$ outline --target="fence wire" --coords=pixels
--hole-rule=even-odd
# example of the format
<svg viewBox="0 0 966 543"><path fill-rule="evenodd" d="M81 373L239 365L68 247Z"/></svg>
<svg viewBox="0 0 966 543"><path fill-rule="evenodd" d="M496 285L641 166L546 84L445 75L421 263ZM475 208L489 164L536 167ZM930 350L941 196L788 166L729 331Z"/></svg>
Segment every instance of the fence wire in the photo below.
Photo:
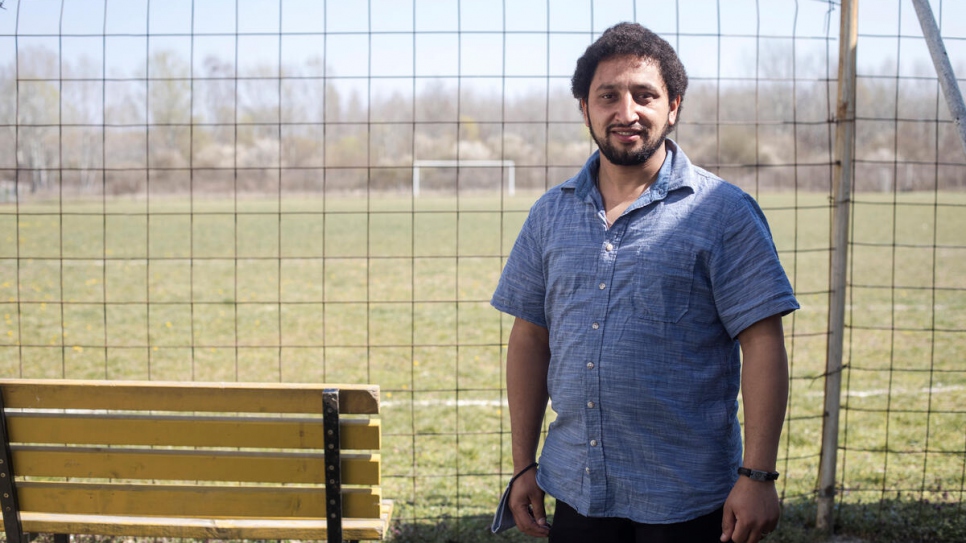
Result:
<svg viewBox="0 0 966 543"><path fill-rule="evenodd" d="M838 5L832 1L594 0L348 2L216 0L200 1L0 1L0 129L0 376L31 378L371 382L383 387L385 496L395 500L398 526L486 520L511 470L502 363L510 322L487 305L505 259L530 206L542 192L575 174L593 148L568 87L575 60L602 30L621 20L637 20L667 38L680 54L692 81L674 137L695 162L752 192L767 213L781 257L804 308L785 319L791 372L789 407L780 450L780 492L785 500L813 497L820 453L823 377L828 332L830 185L835 114ZM902 496L962 503L966 488L966 373L961 364L966 324L966 165L909 4L890 0L860 4L858 112L839 486L841 503L891 500ZM966 15L955 1L932 2L957 74L966 73Z"/></svg>

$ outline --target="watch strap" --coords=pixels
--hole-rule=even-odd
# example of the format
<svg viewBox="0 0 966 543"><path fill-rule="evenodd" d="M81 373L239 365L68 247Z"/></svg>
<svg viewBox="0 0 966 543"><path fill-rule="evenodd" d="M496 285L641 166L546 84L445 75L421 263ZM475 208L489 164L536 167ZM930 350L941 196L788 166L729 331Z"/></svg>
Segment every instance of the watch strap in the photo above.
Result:
<svg viewBox="0 0 966 543"><path fill-rule="evenodd" d="M779 476L779 472L775 471L768 471L756 470L743 467L739 467L737 471L739 475L742 475L748 477L753 480L761 482L776 481Z"/></svg>

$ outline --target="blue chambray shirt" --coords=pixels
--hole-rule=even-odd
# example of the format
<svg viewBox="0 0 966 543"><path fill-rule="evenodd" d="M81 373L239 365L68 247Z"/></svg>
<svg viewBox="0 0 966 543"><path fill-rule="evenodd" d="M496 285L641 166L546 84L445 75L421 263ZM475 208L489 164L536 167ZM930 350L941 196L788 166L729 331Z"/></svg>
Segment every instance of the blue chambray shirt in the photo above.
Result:
<svg viewBox="0 0 966 543"><path fill-rule="evenodd" d="M742 190L693 165L673 141L667 140L668 155L655 183L637 199L609 229L605 225L601 196L595 184L600 158L596 152L575 177L548 191L534 204L512 250L491 303L496 309L549 329L551 357L547 380L555 420L550 425L539 461L538 484L548 493L586 516L621 517L644 523L678 523L712 512L723 504L736 480L742 455L737 396L740 383L740 350L736 337L746 327L768 316L787 314L799 307L779 259L764 216L756 202Z"/></svg>

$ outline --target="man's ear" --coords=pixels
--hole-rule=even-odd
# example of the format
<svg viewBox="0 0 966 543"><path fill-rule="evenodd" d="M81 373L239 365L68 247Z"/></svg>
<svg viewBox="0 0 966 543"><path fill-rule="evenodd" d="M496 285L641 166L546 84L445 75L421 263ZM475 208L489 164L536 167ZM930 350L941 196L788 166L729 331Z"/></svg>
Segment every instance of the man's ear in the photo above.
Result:
<svg viewBox="0 0 966 543"><path fill-rule="evenodd" d="M586 99L581 98L579 104L584 121L586 127L590 127L590 123L588 114L587 109L587 103Z"/></svg>
<svg viewBox="0 0 966 543"><path fill-rule="evenodd" d="M669 107L668 122L670 126L675 126L677 118L682 99L679 94L674 100L669 103Z"/></svg>

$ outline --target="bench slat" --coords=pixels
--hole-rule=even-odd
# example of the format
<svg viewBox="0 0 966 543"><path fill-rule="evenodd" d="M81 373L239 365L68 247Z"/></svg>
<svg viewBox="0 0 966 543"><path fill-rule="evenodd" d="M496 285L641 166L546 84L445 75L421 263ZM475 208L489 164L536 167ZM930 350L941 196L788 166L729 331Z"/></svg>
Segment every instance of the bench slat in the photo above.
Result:
<svg viewBox="0 0 966 543"><path fill-rule="evenodd" d="M47 514L24 512L21 517L24 530L33 533L56 533L97 534L110 536L190 538L201 539L253 539L276 540L281 539L324 540L327 536L327 526L325 520L287 519L283 520L211 519L153 517L124 517ZM374 540L384 538L392 513L392 501L384 501L381 505L380 519L343 519L343 538L350 540Z"/></svg>
<svg viewBox="0 0 966 543"><path fill-rule="evenodd" d="M326 518L324 494L318 488L250 486L183 486L148 484L102 484L28 481L17 484L21 511L66 514L192 517L279 518ZM372 488L343 488L343 517L348 518L379 518L381 498L380 492Z"/></svg>
<svg viewBox="0 0 966 543"><path fill-rule="evenodd" d="M0 380L6 408L137 410L184 412L317 413L321 413L323 389L339 388L340 413L345 414L379 414L379 388L373 385L329 384L324 385L273 383L212 383L190 382L126 381L19 380Z"/></svg>
<svg viewBox="0 0 966 543"><path fill-rule="evenodd" d="M190 481L253 482L279 483L325 484L324 460L322 454L268 452L204 451L177 449L117 449L68 447L14 446L12 450L13 462L18 476ZM341 458L342 484L355 485L380 485L380 454L342 453Z"/></svg>
<svg viewBox="0 0 966 543"><path fill-rule="evenodd" d="M23 413L14 412L6 414L11 443L53 443L99 445L270 448L300 448L323 449L324 435L321 419L289 418L273 418L255 419L251 417L229 418L201 417L51 413ZM381 449L380 419L356 419L342 418L339 423L342 450Z"/></svg>

